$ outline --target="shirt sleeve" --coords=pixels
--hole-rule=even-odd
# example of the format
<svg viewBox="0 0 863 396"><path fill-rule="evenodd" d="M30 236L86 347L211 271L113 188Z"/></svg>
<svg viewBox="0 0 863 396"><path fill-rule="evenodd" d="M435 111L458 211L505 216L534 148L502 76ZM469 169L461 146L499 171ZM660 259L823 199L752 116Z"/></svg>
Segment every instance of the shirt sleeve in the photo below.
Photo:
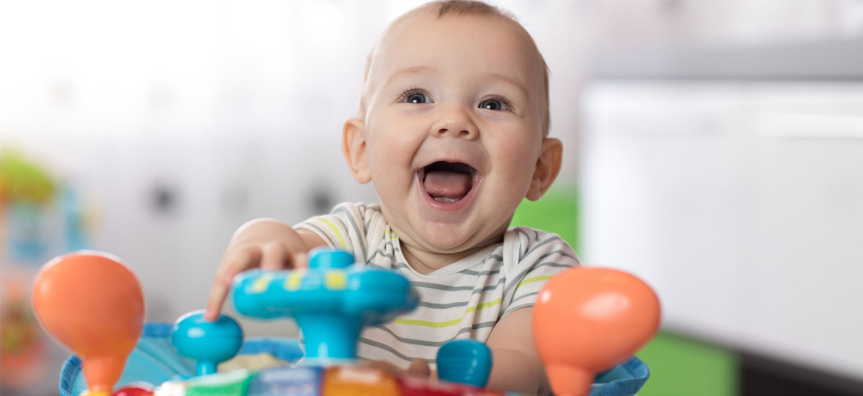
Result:
<svg viewBox="0 0 863 396"><path fill-rule="evenodd" d="M367 205L360 203L343 203L338 205L328 215L316 216L311 218L296 225L295 228L309 230L322 238L330 247L343 249L353 254L357 262L366 262L368 243L366 234L365 219L368 209Z"/></svg>
<svg viewBox="0 0 863 396"><path fill-rule="evenodd" d="M526 227L516 227L508 231L508 237L515 240L509 244L511 261L512 265L505 265L506 287L504 294L503 304L501 317L519 309L533 306L539 292L550 278L572 267L580 265L576 254L567 242L562 239L556 234L547 233Z"/></svg>

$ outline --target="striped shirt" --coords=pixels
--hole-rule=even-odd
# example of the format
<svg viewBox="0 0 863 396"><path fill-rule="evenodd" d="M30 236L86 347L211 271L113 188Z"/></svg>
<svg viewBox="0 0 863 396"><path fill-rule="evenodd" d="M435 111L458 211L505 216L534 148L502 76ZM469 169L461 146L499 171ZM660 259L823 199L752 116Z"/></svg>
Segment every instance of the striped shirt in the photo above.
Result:
<svg viewBox="0 0 863 396"><path fill-rule="evenodd" d="M314 217L296 226L313 232L325 240L330 247L342 248L353 253L357 261L378 267L395 270L410 280L420 295L420 303L417 309L385 325L369 327L361 334L358 355L363 359L388 361L405 369L413 359L422 358L428 360L433 370L437 349L450 340L471 338L485 343L496 323L505 315L519 309L533 306L538 292L549 278L579 263L576 255L570 246L557 235L525 227L514 227L505 232L503 242L491 245L471 255L429 274L419 274L409 266L400 248L399 239L386 221L378 205L344 203L335 207L329 215Z"/></svg>

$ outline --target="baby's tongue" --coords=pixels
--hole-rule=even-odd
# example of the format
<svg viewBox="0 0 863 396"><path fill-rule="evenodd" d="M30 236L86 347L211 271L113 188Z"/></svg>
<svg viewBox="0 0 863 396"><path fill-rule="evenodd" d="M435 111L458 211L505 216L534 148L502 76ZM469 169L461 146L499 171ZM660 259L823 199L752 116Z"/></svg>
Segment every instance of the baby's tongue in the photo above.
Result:
<svg viewBox="0 0 863 396"><path fill-rule="evenodd" d="M466 195L470 188L470 184L471 178L469 174L458 172L437 170L426 172L425 177L424 186L429 195L434 198L440 198L452 200L456 200L460 199Z"/></svg>

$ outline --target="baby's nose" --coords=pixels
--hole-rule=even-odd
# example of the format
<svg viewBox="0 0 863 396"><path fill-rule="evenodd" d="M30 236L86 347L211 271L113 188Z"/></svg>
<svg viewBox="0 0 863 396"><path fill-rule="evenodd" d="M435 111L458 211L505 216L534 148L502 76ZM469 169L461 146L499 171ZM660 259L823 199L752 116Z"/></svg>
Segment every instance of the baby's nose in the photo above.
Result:
<svg viewBox="0 0 863 396"><path fill-rule="evenodd" d="M475 139L478 135L478 129L472 121L463 111L455 110L446 113L432 129L433 133L439 137L444 137L449 136L465 138L470 140Z"/></svg>
<svg viewBox="0 0 863 396"><path fill-rule="evenodd" d="M465 137L474 134L468 129L462 129L456 134L459 136ZM446 128L442 128L438 130L438 134L444 135L450 132L451 130ZM456 129L452 129L453 133L455 133L455 131L459 129L457 127Z"/></svg>

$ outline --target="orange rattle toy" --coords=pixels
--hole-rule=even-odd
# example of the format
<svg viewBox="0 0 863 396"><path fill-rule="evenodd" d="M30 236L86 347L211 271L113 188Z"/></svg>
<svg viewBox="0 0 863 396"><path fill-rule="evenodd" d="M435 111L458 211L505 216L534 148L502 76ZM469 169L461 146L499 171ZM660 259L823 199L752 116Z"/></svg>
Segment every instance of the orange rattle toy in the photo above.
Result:
<svg viewBox="0 0 863 396"><path fill-rule="evenodd" d="M603 268L582 268L569 269L549 280L538 296L533 315L533 328L536 350L545 367L554 394L560 396L579 396L588 394L596 373L608 369L625 360L652 338L658 329L660 321L660 306L657 296L650 287L636 277L624 272Z"/></svg>
<svg viewBox="0 0 863 396"><path fill-rule="evenodd" d="M127 358L135 346L142 332L144 320L144 303L142 290L134 274L114 257L101 252L77 252L55 258L44 265L35 278L33 290L33 304L34 310L43 328L58 341L80 357L89 389L85 394L92 396L108 396L121 375Z"/></svg>

